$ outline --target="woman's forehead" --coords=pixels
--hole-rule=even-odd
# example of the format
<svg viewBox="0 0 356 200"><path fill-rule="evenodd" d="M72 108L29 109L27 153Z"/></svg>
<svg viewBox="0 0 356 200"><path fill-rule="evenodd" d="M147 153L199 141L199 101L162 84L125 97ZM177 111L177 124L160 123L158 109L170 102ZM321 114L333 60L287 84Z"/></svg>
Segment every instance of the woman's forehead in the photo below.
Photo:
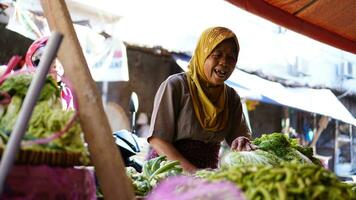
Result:
<svg viewBox="0 0 356 200"><path fill-rule="evenodd" d="M238 45L234 39L235 38L231 38L224 40L217 45L213 50L213 51L216 50L223 49L227 47L231 48L229 47L231 47L233 51L238 52L239 50L239 49Z"/></svg>

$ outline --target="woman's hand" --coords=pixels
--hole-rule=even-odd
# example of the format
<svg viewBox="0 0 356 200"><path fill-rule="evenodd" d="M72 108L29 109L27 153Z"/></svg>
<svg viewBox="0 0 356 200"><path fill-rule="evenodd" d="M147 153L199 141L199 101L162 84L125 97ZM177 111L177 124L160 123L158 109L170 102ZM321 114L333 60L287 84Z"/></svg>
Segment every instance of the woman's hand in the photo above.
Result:
<svg viewBox="0 0 356 200"><path fill-rule="evenodd" d="M193 165L189 162L181 162L181 166L185 172L187 172L189 174L194 174L198 169L197 167Z"/></svg>
<svg viewBox="0 0 356 200"><path fill-rule="evenodd" d="M232 142L231 146L231 150L244 151L249 151L254 150L258 147L256 145L252 144L250 140L247 137L241 136L239 137L238 137Z"/></svg>

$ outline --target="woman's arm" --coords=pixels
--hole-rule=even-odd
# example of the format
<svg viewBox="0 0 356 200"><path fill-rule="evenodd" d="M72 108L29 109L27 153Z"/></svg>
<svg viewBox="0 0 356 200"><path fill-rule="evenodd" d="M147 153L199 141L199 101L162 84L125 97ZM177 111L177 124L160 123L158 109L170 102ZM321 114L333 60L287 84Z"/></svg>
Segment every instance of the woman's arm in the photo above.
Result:
<svg viewBox="0 0 356 200"><path fill-rule="evenodd" d="M232 150L243 151L248 151L255 150L256 146L251 143L251 138L252 136L251 131L248 126L245 119L243 112L241 100L238 94L232 88L230 91L233 100L231 101L230 101L232 105L232 119L237 120L232 122L234 125L232 129L232 132L225 138L227 143L228 143Z"/></svg>
<svg viewBox="0 0 356 200"><path fill-rule="evenodd" d="M157 137L152 136L149 140L150 145L154 148L159 155L163 155L167 156L167 159L172 160L176 160L180 161L180 163L183 169L188 172L193 172L197 170L198 168L192 164L185 158L183 157L181 153L179 153L176 149L171 143L164 141L164 140Z"/></svg>

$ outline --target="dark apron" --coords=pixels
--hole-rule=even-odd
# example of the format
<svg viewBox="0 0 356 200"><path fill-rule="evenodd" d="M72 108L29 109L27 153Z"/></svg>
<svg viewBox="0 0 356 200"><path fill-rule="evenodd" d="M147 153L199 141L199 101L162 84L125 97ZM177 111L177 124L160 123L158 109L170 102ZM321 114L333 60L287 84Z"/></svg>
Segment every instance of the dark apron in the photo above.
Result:
<svg viewBox="0 0 356 200"><path fill-rule="evenodd" d="M220 145L220 143L206 143L201 141L185 139L184 140L180 140L173 143L173 145L190 163L199 168L210 168L214 169L217 168L218 164ZM149 152L148 159L150 159L158 156L157 152L153 149L151 148Z"/></svg>

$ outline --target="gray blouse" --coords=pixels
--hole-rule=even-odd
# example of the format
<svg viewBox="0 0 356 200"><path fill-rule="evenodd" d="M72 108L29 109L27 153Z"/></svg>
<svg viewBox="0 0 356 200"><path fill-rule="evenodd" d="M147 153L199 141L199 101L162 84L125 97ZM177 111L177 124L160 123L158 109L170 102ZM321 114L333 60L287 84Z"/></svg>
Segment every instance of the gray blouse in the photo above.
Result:
<svg viewBox="0 0 356 200"><path fill-rule="evenodd" d="M185 73L180 73L169 76L161 85L156 93L149 134L151 136L158 137L168 142L172 143L179 140L186 139L196 140L211 143L216 143L225 140L230 145L235 138L239 136L245 136L250 138L250 132L247 126L242 112L242 108L240 98L233 88L227 86L229 107L229 121L223 130L215 132L207 131L203 129L195 115Z"/></svg>

